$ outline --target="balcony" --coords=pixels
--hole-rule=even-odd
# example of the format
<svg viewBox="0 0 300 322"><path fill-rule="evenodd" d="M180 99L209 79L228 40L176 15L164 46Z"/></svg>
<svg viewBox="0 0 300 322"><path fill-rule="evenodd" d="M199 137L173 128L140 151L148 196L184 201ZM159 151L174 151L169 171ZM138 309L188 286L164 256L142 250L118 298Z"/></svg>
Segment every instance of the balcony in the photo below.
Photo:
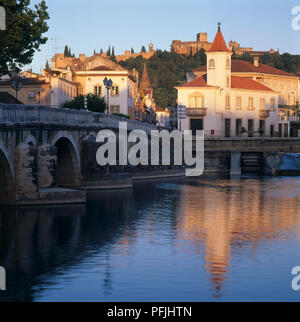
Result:
<svg viewBox="0 0 300 322"><path fill-rule="evenodd" d="M283 109L297 109L300 107L297 105L288 105L280 104L279 103L278 108Z"/></svg>
<svg viewBox="0 0 300 322"><path fill-rule="evenodd" d="M186 115L190 117L203 117L207 115L207 108L187 108L186 111Z"/></svg>
<svg viewBox="0 0 300 322"><path fill-rule="evenodd" d="M265 119L269 117L269 115L270 111L268 110L259 110L259 117L263 119Z"/></svg>

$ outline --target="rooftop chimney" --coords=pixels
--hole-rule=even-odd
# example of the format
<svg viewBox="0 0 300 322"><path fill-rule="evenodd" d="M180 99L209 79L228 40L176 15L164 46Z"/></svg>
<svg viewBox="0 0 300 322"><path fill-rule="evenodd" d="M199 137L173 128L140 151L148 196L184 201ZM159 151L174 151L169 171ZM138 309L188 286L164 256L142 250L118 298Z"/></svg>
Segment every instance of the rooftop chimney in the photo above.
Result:
<svg viewBox="0 0 300 322"><path fill-rule="evenodd" d="M255 67L259 67L259 57L254 57L254 65Z"/></svg>

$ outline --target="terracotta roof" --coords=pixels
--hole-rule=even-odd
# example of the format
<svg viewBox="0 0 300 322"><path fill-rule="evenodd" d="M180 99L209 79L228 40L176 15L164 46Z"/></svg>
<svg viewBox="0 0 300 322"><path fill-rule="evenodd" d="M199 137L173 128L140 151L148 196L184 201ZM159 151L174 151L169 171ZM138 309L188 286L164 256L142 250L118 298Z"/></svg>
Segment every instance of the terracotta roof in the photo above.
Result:
<svg viewBox="0 0 300 322"><path fill-rule="evenodd" d="M261 63L260 62L258 67L254 66L253 63L247 61L239 60L232 60L231 67L232 74L233 73L254 73L269 74L283 76L296 77L296 76L292 74L278 69ZM205 65L194 69L193 72L202 72L207 71L207 66Z"/></svg>
<svg viewBox="0 0 300 322"><path fill-rule="evenodd" d="M247 61L239 60L232 60L232 72L251 72L256 73L269 74L285 76L296 77L296 76L292 74L278 69L261 63L260 62L258 67L254 66L253 63Z"/></svg>
<svg viewBox="0 0 300 322"><path fill-rule="evenodd" d="M214 86L207 85L207 75L202 75L204 76L201 76L182 86L185 87L212 87Z"/></svg>
<svg viewBox="0 0 300 322"><path fill-rule="evenodd" d="M234 89L244 89L262 91L268 91L273 92L273 90L260 83L249 78L243 77L232 76L231 79L231 88Z"/></svg>
<svg viewBox="0 0 300 322"><path fill-rule="evenodd" d="M99 66L96 67L89 70L91 71L114 71L113 69L103 65Z"/></svg>
<svg viewBox="0 0 300 322"><path fill-rule="evenodd" d="M219 29L210 48L208 51L209 52L231 52L228 49L222 33Z"/></svg>
<svg viewBox="0 0 300 322"><path fill-rule="evenodd" d="M250 90L265 91L269 91L273 92L273 90L260 83L249 78L243 77L232 76L231 79L231 88L234 89L245 89ZM204 75L199 77L184 85L182 86L185 87L215 87L213 86L207 85L207 76L206 74Z"/></svg>

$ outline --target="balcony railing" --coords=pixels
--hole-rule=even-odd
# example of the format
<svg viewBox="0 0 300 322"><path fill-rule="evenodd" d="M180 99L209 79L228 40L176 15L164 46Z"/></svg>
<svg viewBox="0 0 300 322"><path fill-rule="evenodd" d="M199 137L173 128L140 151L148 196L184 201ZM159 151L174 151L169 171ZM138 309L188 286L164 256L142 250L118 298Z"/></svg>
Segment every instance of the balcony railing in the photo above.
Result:
<svg viewBox="0 0 300 322"><path fill-rule="evenodd" d="M199 116L197 117L202 117L207 115L207 108L187 108L186 111L186 115L192 117Z"/></svg>
<svg viewBox="0 0 300 322"><path fill-rule="evenodd" d="M280 104L279 103L278 108L287 109L299 109L299 106L297 105L290 105Z"/></svg>
<svg viewBox="0 0 300 322"><path fill-rule="evenodd" d="M270 111L268 110L260 110L259 113L259 117L265 119L263 118L268 118L270 113Z"/></svg>

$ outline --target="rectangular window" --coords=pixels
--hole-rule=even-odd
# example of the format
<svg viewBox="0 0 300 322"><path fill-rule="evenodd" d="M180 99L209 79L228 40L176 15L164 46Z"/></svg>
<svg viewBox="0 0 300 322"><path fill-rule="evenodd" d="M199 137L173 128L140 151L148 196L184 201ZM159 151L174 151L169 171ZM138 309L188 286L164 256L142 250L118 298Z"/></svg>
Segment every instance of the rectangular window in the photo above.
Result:
<svg viewBox="0 0 300 322"><path fill-rule="evenodd" d="M240 136L242 132L242 119L236 119L236 136Z"/></svg>
<svg viewBox="0 0 300 322"><path fill-rule="evenodd" d="M271 110L274 110L275 108L275 99L273 98L271 98L270 102L270 106Z"/></svg>
<svg viewBox="0 0 300 322"><path fill-rule="evenodd" d="M225 107L226 109L230 109L230 97L228 94L226 97Z"/></svg>
<svg viewBox="0 0 300 322"><path fill-rule="evenodd" d="M249 97L248 102L248 107L249 109L253 109L254 108L254 104L253 97Z"/></svg>
<svg viewBox="0 0 300 322"><path fill-rule="evenodd" d="M242 105L242 99L239 95L236 99L236 109L241 109Z"/></svg>
<svg viewBox="0 0 300 322"><path fill-rule="evenodd" d="M118 96L119 94L119 86L116 85L112 87L111 91L111 95L114 96Z"/></svg>
<svg viewBox="0 0 300 322"><path fill-rule="evenodd" d="M253 137L254 121L253 119L248 119L248 135L249 137Z"/></svg>
<svg viewBox="0 0 300 322"><path fill-rule="evenodd" d="M261 98L263 99L260 99L260 108L261 110L265 110L265 99Z"/></svg>
<svg viewBox="0 0 300 322"><path fill-rule="evenodd" d="M95 86L94 89L94 94L98 96L102 96L102 86Z"/></svg>

